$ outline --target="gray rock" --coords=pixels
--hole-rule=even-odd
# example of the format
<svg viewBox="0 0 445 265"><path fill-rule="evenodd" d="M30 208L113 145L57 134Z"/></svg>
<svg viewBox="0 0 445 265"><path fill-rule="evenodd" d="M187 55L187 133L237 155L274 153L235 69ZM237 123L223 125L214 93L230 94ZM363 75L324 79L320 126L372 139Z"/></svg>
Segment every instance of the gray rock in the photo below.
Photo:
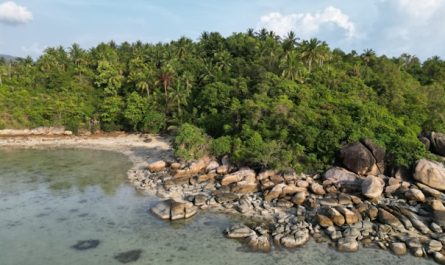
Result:
<svg viewBox="0 0 445 265"><path fill-rule="evenodd" d="M432 188L439 190L445 190L445 168L442 163L437 163L439 162L431 161L426 159L422 159L416 162L414 176L413 174L414 179Z"/></svg>
<svg viewBox="0 0 445 265"><path fill-rule="evenodd" d="M399 256L404 255L407 253L407 248L405 243L401 242L392 242L394 243L390 243L390 248L391 250L394 254Z"/></svg>
<svg viewBox="0 0 445 265"><path fill-rule="evenodd" d="M356 239L352 237L348 237L344 238L340 238L337 243L337 250L341 252L354 252L358 251L359 245Z"/></svg>

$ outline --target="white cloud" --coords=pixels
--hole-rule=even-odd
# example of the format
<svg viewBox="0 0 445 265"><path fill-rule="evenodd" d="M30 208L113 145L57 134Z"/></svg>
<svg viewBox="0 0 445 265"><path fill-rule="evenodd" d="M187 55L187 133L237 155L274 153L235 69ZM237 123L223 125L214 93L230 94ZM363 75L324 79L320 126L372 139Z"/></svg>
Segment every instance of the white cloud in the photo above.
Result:
<svg viewBox="0 0 445 265"><path fill-rule="evenodd" d="M397 2L399 9L403 12L405 12L410 16L414 18L424 18L426 19L432 16L444 2L443 0L421 0L423 1L415 0L397 0Z"/></svg>
<svg viewBox="0 0 445 265"><path fill-rule="evenodd" d="M351 38L356 37L356 28L347 15L343 13L340 9L331 6L324 9L323 11L314 13L295 13L287 15L284 15L278 12L273 12L261 17L259 27L263 28L263 27L273 31L280 35L284 35L291 30L295 31L298 35L304 38L312 37L321 31L324 26L334 25L343 31L347 38Z"/></svg>
<svg viewBox="0 0 445 265"><path fill-rule="evenodd" d="M15 3L11 1L6 1L8 2L1 3L0 6L0 23L6 24L9 25L15 25L24 24L29 22L33 19L33 15L32 14L26 7L18 5Z"/></svg>
<svg viewBox="0 0 445 265"><path fill-rule="evenodd" d="M39 56L44 52L44 50L48 48L49 47L45 45L41 45L38 43L34 43L29 46L21 46L21 49L24 54L27 55L34 57Z"/></svg>

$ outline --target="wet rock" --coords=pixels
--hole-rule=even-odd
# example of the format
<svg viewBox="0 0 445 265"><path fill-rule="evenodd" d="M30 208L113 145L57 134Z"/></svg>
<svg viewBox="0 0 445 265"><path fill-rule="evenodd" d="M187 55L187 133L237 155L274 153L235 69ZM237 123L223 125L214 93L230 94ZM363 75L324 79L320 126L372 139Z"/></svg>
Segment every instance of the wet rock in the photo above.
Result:
<svg viewBox="0 0 445 265"><path fill-rule="evenodd" d="M73 249L81 251L96 248L100 243L100 241L99 240L92 239L88 240L79 241L74 245L70 247L73 248Z"/></svg>
<svg viewBox="0 0 445 265"><path fill-rule="evenodd" d="M190 202L177 201L172 199L170 199L158 203L157 205L151 208L151 211L160 218L164 220L174 220L190 218L197 213L197 207Z"/></svg>
<svg viewBox="0 0 445 265"><path fill-rule="evenodd" d="M163 171L166 167L167 165L165 161L161 160L154 162L149 164L148 167L149 171L153 173Z"/></svg>
<svg viewBox="0 0 445 265"><path fill-rule="evenodd" d="M384 186L384 182L381 178L374 176L368 176L362 183L361 187L362 189L362 194L367 197L371 199L375 199L379 197L380 197L383 192Z"/></svg>
<svg viewBox="0 0 445 265"><path fill-rule="evenodd" d="M359 245L356 239L352 237L348 237L344 238L340 238L337 243L337 250L341 252L354 252L358 251Z"/></svg>
<svg viewBox="0 0 445 265"><path fill-rule="evenodd" d="M401 242L394 242L390 244L390 248L393 253L398 256L401 256L406 254L407 252L407 248L405 243Z"/></svg>
<svg viewBox="0 0 445 265"><path fill-rule="evenodd" d="M422 159L416 162L414 176L413 174L414 179L432 188L440 190L445 190L445 168L442 163L437 163L439 162L431 161L426 159Z"/></svg>
<svg viewBox="0 0 445 265"><path fill-rule="evenodd" d="M121 263L125 264L128 263L138 261L143 251L140 249L137 250L133 250L125 252L120 253L114 256L115 259Z"/></svg>
<svg viewBox="0 0 445 265"><path fill-rule="evenodd" d="M247 244L251 250L256 251L266 252L270 252L271 248L271 243L269 239L269 236L265 235L261 235L259 236L255 234L250 236L249 237L247 240Z"/></svg>
<svg viewBox="0 0 445 265"><path fill-rule="evenodd" d="M287 248L295 248L300 247L307 243L307 242L310 238L309 230L305 229L299 229L293 234L291 234L281 237L280 244Z"/></svg>
<svg viewBox="0 0 445 265"><path fill-rule="evenodd" d="M255 232L251 229L248 227L244 225L237 225L230 228L225 231L225 235L229 238L235 239L242 238L246 238L251 236L255 234Z"/></svg>

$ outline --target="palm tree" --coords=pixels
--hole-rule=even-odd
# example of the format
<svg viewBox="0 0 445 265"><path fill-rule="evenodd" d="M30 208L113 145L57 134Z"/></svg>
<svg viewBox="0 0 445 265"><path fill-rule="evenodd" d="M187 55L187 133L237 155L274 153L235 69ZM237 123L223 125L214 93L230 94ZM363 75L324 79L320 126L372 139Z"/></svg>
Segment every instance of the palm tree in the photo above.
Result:
<svg viewBox="0 0 445 265"><path fill-rule="evenodd" d="M174 78L175 74L175 72L171 64L170 63L166 63L159 69L158 82L159 83L162 85L164 92L165 97L166 101L168 97L168 89L170 86Z"/></svg>
<svg viewBox="0 0 445 265"><path fill-rule="evenodd" d="M308 41L306 40L301 43L299 47L301 51L300 57L305 61L305 62L308 67L309 72L311 72L313 64L318 62L320 66L324 64L322 63L329 58L329 49L326 43L327 42L322 42L315 38L313 38Z"/></svg>
<svg viewBox="0 0 445 265"><path fill-rule="evenodd" d="M304 67L301 63L299 59L298 53L295 51L291 51L285 55L281 62L280 67L282 71L281 73L284 78L294 81L298 81L301 83L305 82L304 81L304 75L303 71Z"/></svg>
<svg viewBox="0 0 445 265"><path fill-rule="evenodd" d="M292 49L297 46L299 38L297 37L295 32L294 31L290 31L287 35L286 37L283 41L283 48L286 52L291 50Z"/></svg>
<svg viewBox="0 0 445 265"><path fill-rule="evenodd" d="M363 54L361 56L367 66L369 66L370 62L376 58L376 52L374 50L370 49L365 49Z"/></svg>

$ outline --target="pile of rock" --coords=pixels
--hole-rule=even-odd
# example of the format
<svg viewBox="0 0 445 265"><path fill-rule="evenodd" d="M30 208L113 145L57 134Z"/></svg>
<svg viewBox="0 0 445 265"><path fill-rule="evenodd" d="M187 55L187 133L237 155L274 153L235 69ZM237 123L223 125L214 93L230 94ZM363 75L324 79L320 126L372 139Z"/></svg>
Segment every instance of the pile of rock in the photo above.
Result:
<svg viewBox="0 0 445 265"><path fill-rule="evenodd" d="M234 168L225 157L221 162L206 157L188 164L171 161L158 161L148 165L149 172L132 181L142 189L151 190L155 189L158 195L168 198L181 198L177 200L166 200L151 210L163 219L173 220L190 217L199 209L211 209L233 213L238 213L260 221L266 225L249 227L242 225L233 227L226 232L227 237L243 239L252 250L269 251L275 246L290 248L298 247L306 243L311 235L318 239L332 241L339 251L357 251L361 242L365 246L375 245L401 255L410 252L417 256L432 256L441 263L445 258L445 251L441 248L445 241L445 207L442 202L445 198L442 192L445 188L445 167L440 163L422 159L418 161L409 179L398 172L391 177L385 176L384 150L367 140L345 146L339 151L339 166L331 168L321 175L298 175L293 172L279 172L271 170L256 172L249 168Z"/></svg>

